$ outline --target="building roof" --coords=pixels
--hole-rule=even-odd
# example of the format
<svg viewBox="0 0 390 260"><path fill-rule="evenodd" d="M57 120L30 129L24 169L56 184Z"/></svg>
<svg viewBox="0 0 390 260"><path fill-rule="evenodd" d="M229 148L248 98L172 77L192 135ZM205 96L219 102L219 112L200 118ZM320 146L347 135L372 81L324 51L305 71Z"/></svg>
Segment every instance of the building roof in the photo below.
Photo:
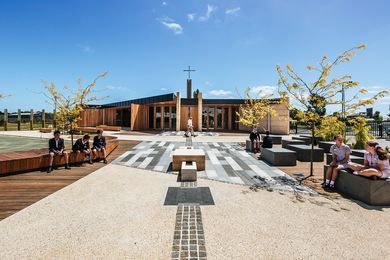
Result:
<svg viewBox="0 0 390 260"><path fill-rule="evenodd" d="M164 102L175 101L177 96L173 93L169 93L171 94L167 94L161 95L148 97L135 99L117 102L110 103L101 105L90 105L87 107L98 107L102 108L117 107L129 106L132 104L151 104L155 103Z"/></svg>

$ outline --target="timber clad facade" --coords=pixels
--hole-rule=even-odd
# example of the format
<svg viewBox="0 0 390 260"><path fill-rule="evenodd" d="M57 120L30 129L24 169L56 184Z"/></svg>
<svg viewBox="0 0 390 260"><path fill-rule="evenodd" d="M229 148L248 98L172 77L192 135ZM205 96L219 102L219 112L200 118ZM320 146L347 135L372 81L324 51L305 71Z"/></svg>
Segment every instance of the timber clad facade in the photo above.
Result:
<svg viewBox="0 0 390 260"><path fill-rule="evenodd" d="M171 130L178 131L187 129L187 120L191 116L195 131L247 131L251 129L239 123L237 113L245 100L241 99L202 99L202 93L198 94L196 98L182 98L180 92L176 94L170 94L131 100L107 104L99 106L91 106L87 108L82 112L81 119L78 126L90 126L107 125L120 126L125 129L136 130ZM259 126L261 131L269 130L273 134L289 134L289 113L288 109L285 105L276 103L272 105L279 115L273 117L269 116L259 121Z"/></svg>

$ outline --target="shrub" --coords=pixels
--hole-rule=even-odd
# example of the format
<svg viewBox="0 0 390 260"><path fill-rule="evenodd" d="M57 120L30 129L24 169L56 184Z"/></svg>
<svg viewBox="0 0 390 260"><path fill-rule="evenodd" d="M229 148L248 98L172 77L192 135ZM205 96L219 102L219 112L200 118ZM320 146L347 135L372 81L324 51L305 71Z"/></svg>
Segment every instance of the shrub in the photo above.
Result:
<svg viewBox="0 0 390 260"><path fill-rule="evenodd" d="M334 136L339 134L343 135L344 133L344 123L337 119L339 118L332 116L322 118L320 126L316 129L316 131L315 135L323 138L323 140L328 141L333 141Z"/></svg>
<svg viewBox="0 0 390 260"><path fill-rule="evenodd" d="M350 123L355 136L355 143L353 146L354 149L364 149L365 143L369 140L375 138L369 133L370 127L371 126L367 126L367 119L363 117L357 117L348 121Z"/></svg>

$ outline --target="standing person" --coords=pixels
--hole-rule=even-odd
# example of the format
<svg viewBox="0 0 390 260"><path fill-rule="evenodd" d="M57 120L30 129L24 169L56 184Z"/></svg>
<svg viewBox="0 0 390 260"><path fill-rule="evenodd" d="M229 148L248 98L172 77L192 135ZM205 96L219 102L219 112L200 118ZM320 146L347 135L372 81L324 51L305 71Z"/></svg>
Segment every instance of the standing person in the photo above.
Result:
<svg viewBox="0 0 390 260"><path fill-rule="evenodd" d="M330 147L330 153L332 153L332 157L333 159L328 168L326 174L326 179L324 183L323 182L323 187L326 188L334 189L335 182L337 178L338 173L340 170L349 168L350 159L350 155L351 151L349 146L343 143L343 137L340 135L336 135L334 138L335 144Z"/></svg>
<svg viewBox="0 0 390 260"><path fill-rule="evenodd" d="M77 139L72 148L74 150L72 151L76 153L76 158L78 158L82 152L85 155L86 159L89 163L89 164L93 164L92 159L90 147L89 142L90 138L91 137L87 134L82 137L84 138Z"/></svg>
<svg viewBox="0 0 390 260"><path fill-rule="evenodd" d="M251 146L253 153L260 152L260 136L256 128L253 128L251 132L249 137L251 141Z"/></svg>
<svg viewBox="0 0 390 260"><path fill-rule="evenodd" d="M272 137L269 136L270 132L268 130L265 132L265 136L263 138L262 148L272 148L273 146L273 144Z"/></svg>
<svg viewBox="0 0 390 260"><path fill-rule="evenodd" d="M52 170L52 166L54 158L54 156L64 156L65 158L65 169L70 169L68 162L68 152L65 150L64 139L60 138L60 131L56 130L55 132L54 130L54 138L49 139L49 153L50 157L49 162L49 167L46 173L50 173Z"/></svg>
<svg viewBox="0 0 390 260"><path fill-rule="evenodd" d="M194 133L192 118L191 116L190 116L187 122L187 132L191 133L190 137L191 136L195 136Z"/></svg>
<svg viewBox="0 0 390 260"><path fill-rule="evenodd" d="M96 158L98 158L98 152L102 152L104 157L103 158L105 164L107 164L106 155L106 141L104 136L103 135L103 130L97 130L97 134L94 138L93 142L93 146L92 150L95 155Z"/></svg>
<svg viewBox="0 0 390 260"><path fill-rule="evenodd" d="M351 168L355 170L353 174L362 176L369 177L373 176L385 179L386 178L390 178L389 153L379 146L378 142L371 140L366 142L366 152L364 156L364 166L360 165L353 165Z"/></svg>

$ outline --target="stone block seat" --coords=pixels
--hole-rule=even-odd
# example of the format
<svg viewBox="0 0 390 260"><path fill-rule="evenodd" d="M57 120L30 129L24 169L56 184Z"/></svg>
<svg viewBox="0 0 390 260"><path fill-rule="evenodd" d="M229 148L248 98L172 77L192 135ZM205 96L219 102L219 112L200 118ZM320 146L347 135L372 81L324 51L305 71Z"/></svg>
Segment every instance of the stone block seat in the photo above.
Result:
<svg viewBox="0 0 390 260"><path fill-rule="evenodd" d="M47 148L43 148L41 149L33 149L25 151L19 151L3 153L0 153L0 174L6 174L26 172L35 170L46 169L49 165L49 160L50 156ZM107 156L117 147L119 143L116 137L106 136L106 152ZM69 164L84 162L85 158L80 156L77 160L75 154L69 149L66 150L69 152ZM65 164L65 157L54 156L53 166L61 166ZM103 157L102 156L99 151L99 156Z"/></svg>
<svg viewBox="0 0 390 260"><path fill-rule="evenodd" d="M197 179L197 166L195 161L183 161L181 165L180 176L181 181L196 181Z"/></svg>
<svg viewBox="0 0 390 260"><path fill-rule="evenodd" d="M386 181L385 179L379 179L375 180L361 176L357 176L350 173L342 169L339 173L335 183L335 187L337 191L356 200L361 201L369 205L378 206L390 206L390 181ZM328 165L324 165L324 174L328 166Z"/></svg>
<svg viewBox="0 0 390 260"><path fill-rule="evenodd" d="M278 145L282 144L282 136L276 135L269 135L272 139L273 145ZM263 133L261 136L261 139L262 141L265 136Z"/></svg>
<svg viewBox="0 0 390 260"><path fill-rule="evenodd" d="M366 150L362 149L363 150L356 149L352 149L351 152L352 155L364 158L364 154L366 153Z"/></svg>
<svg viewBox="0 0 390 260"><path fill-rule="evenodd" d="M311 146L307 145L290 145L289 144L288 149L296 152L297 156L297 160L303 162L310 162ZM321 148L314 147L313 161L316 162L323 162L324 160L324 150Z"/></svg>
<svg viewBox="0 0 390 260"><path fill-rule="evenodd" d="M304 145L305 143L304 141L298 140L282 140L282 148L284 148L288 149L288 145L299 144L300 144Z"/></svg>
<svg viewBox="0 0 390 260"><path fill-rule="evenodd" d="M364 162L364 158L352 155L350 155L350 158L352 162L360 164L362 164L363 166ZM332 159L332 154L330 153L326 153L326 163L329 164L332 162L333 158Z"/></svg>
<svg viewBox="0 0 390 260"><path fill-rule="evenodd" d="M325 154L326 153L329 153L330 151L331 146L335 144L335 142L331 141L319 141L318 143L318 147L324 149Z"/></svg>
<svg viewBox="0 0 390 260"><path fill-rule="evenodd" d="M314 145L317 145L319 141L323 141L323 138L318 136L315 136L314 139ZM304 135L299 135L299 136L304 138L308 138L310 139L310 143L311 143L312 137L311 135L303 134Z"/></svg>
<svg viewBox="0 0 390 260"><path fill-rule="evenodd" d="M201 171L205 170L205 154L203 150L201 149L177 149L173 151L172 158L172 170L175 171L179 171L181 170L182 162L190 161L195 162L197 167L197 171Z"/></svg>
<svg viewBox="0 0 390 260"><path fill-rule="evenodd" d="M275 148L262 148L261 151L261 159L269 163L274 166L295 166L297 157L296 152L283 148L277 147L273 147Z"/></svg>
<svg viewBox="0 0 390 260"><path fill-rule="evenodd" d="M292 139L293 140L298 140L304 142L305 145L307 145L311 144L311 140L310 138L298 136L297 138L297 136L293 136Z"/></svg>

